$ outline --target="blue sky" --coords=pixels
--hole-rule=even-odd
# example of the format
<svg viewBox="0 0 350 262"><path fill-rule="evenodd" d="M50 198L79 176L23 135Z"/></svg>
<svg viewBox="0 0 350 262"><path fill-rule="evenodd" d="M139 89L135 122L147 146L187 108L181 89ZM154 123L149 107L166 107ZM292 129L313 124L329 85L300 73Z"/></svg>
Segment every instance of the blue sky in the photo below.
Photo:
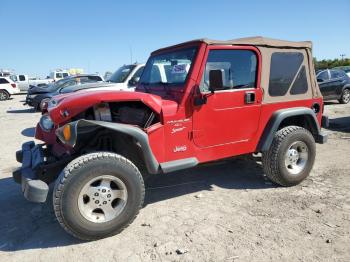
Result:
<svg viewBox="0 0 350 262"><path fill-rule="evenodd" d="M46 76L52 69L77 67L89 72L98 72L113 71L123 64L130 63L130 49L132 49L133 61L145 62L151 51L155 49L180 42L203 37L224 40L242 37L259 35L289 40L311 40L314 44L314 54L318 59L329 58L339 58L341 53L350 58L350 0L314 1L299 0L287 1L260 1L256 0L236 1L231 0L199 1L182 0L170 1L72 1L11 0L0 3L0 21L2 34L0 42L0 68L14 69L18 73L26 73L33 76Z"/></svg>

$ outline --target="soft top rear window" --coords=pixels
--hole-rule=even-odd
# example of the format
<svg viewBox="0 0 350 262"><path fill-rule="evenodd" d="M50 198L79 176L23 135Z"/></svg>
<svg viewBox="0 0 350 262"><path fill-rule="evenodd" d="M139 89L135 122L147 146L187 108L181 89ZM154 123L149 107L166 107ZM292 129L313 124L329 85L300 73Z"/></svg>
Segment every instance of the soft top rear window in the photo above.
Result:
<svg viewBox="0 0 350 262"><path fill-rule="evenodd" d="M300 92L305 93L307 90L307 82L306 77L302 76L305 74L301 71L304 58L303 54L299 52L274 52L271 57L271 63L270 72L269 87L268 91L270 96L276 97L277 96L282 96L286 95L298 73L297 81L299 81L295 84L299 87L294 86L292 94L300 94Z"/></svg>

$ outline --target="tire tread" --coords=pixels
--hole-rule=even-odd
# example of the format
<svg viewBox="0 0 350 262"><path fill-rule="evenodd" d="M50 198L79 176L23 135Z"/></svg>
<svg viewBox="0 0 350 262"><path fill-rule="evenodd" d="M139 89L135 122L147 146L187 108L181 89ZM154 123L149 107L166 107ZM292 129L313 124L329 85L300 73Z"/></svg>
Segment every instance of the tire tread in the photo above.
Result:
<svg viewBox="0 0 350 262"><path fill-rule="evenodd" d="M120 155L108 152L97 152L81 156L75 159L67 165L58 178L55 185L53 193L53 201L54 211L57 219L59 223L63 228L67 232L73 236L80 239L89 241L94 240L100 239L100 237L93 238L95 237L88 238L85 236L79 234L72 229L65 223L63 214L62 213L62 209L61 196L66 184L68 178L73 175L72 172L77 169L91 161L99 160L107 158L115 160L122 164L133 168L135 173L138 177L142 183L142 200L139 205L138 210L142 209L145 193L144 182L141 174L138 169L131 161ZM127 224L115 231L110 233L107 237L117 234L129 226L134 220L138 216L139 210L134 217Z"/></svg>

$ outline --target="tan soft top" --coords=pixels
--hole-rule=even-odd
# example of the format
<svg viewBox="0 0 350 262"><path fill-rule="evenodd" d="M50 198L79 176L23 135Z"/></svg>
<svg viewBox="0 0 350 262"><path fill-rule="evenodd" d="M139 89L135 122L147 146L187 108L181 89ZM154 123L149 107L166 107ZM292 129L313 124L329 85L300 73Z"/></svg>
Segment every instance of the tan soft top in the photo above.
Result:
<svg viewBox="0 0 350 262"><path fill-rule="evenodd" d="M185 42L175 45L160 49L153 52L157 52L171 48L177 47L186 44L202 42L206 43L209 45L249 45L265 47L288 48L297 48L306 49L304 48L311 49L312 47L312 41L302 41L298 42L294 41L288 41L269 38L264 37L260 36L254 36L256 37L237 38L239 39L227 40L225 41L208 39L206 38L193 40Z"/></svg>

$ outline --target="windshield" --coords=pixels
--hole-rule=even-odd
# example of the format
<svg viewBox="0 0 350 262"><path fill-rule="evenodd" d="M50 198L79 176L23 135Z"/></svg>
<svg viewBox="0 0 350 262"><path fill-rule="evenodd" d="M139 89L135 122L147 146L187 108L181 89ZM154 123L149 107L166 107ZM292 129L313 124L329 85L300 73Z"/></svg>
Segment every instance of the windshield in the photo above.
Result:
<svg viewBox="0 0 350 262"><path fill-rule="evenodd" d="M108 80L109 82L118 83L122 83L125 81L136 66L137 65L126 65L121 67L116 71L114 72Z"/></svg>
<svg viewBox="0 0 350 262"><path fill-rule="evenodd" d="M142 85L162 84L171 85L180 85L184 84L186 80L197 50L197 47L188 48L169 52L156 55L150 57L146 65L140 81Z"/></svg>
<svg viewBox="0 0 350 262"><path fill-rule="evenodd" d="M9 77L12 81L17 82L18 80L17 76L15 75L10 75Z"/></svg>

